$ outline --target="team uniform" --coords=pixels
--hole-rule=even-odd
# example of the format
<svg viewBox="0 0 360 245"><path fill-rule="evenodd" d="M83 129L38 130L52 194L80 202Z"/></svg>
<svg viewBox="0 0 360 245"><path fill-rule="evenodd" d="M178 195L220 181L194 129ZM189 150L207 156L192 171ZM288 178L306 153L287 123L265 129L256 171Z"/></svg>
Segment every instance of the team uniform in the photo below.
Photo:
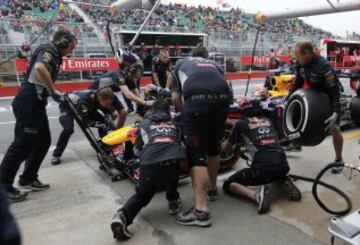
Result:
<svg viewBox="0 0 360 245"><path fill-rule="evenodd" d="M229 193L229 185L233 182L235 182L245 186L258 186L285 179L289 170L289 166L284 152L280 144L274 125L269 118L261 117L250 117L238 121L228 139L229 142L234 145L240 143L244 143L247 151L251 153L252 157L252 163L250 168L246 168L239 171L232 175L224 184L224 188L225 192Z"/></svg>
<svg viewBox="0 0 360 245"><path fill-rule="evenodd" d="M167 82L167 72L171 72L172 66L172 64L170 60L166 63L163 63L160 59L159 57L154 57L152 61L152 74L156 73L158 77L160 85L162 88L166 88ZM155 83L154 78L152 76L152 80L155 85Z"/></svg>
<svg viewBox="0 0 360 245"><path fill-rule="evenodd" d="M84 90L86 91L74 92L68 94L69 97L79 111L83 111L83 115L86 122L89 126L94 122L104 122L104 118L99 114L97 110L101 110L105 114L111 114L115 112L115 108L102 108L97 101L96 96L96 91L92 90ZM74 118L73 114L65 103L60 103L60 114L59 121L63 129L61 133L57 142L55 150L53 152L53 157L61 157L66 147L71 136L74 132ZM99 130L99 135L103 137L106 133L106 130ZM85 110L87 112L84 114Z"/></svg>
<svg viewBox="0 0 360 245"><path fill-rule="evenodd" d="M35 63L39 62L45 65L51 76L52 82L56 81L60 67L62 63L62 58L57 48L51 43L47 44L43 44L37 47L31 57L25 76L18 93L12 103L13 111L16 119L15 130L15 137L13 142L10 146L4 157L0 167L0 179L6 190L10 191L14 189L12 186L17 172L22 162L26 161L24 171L19 180L19 186L25 186L30 183L38 182L38 172L41 164L47 153L51 143L51 138L48 119L46 112L47 99L49 94L45 84L38 78L35 68Z"/></svg>
<svg viewBox="0 0 360 245"><path fill-rule="evenodd" d="M136 216L140 211L144 207L150 202L157 190L166 187L166 197L169 202L169 212L176 212L178 206L179 194L177 191L178 181L180 173L179 161L185 159L185 151L181 145L180 140L179 132L173 122L169 113L163 112L153 112L142 121L139 126L139 133L136 140L134 151L136 155L139 155L140 161L140 176L139 181L135 189L136 193L118 211L113 219L112 228L114 233L114 237L118 239L127 238L131 237L126 228L126 227L131 224ZM172 209L171 205L175 205L174 210Z"/></svg>
<svg viewBox="0 0 360 245"><path fill-rule="evenodd" d="M328 95L330 99L332 107L332 111L340 115L341 115L340 97L342 90L342 86L334 70L326 59L319 55L314 55L314 56L311 62L305 66L297 65L296 70L296 78L294 83L289 92L290 95L297 90L301 88L311 88L318 89L322 91ZM340 120L340 116L338 118L338 124Z"/></svg>
<svg viewBox="0 0 360 245"><path fill-rule="evenodd" d="M176 63L173 75L174 79L172 91L181 93L184 101L182 112L182 118L185 141L188 157L191 165L195 165L206 166L207 156L215 156L219 154L219 143L224 134L225 122L230 99L230 89L224 77L224 72L216 62L198 57L194 58L188 58L181 60Z"/></svg>
<svg viewBox="0 0 360 245"><path fill-rule="evenodd" d="M98 91L99 90L106 87L110 87L114 93L116 92L120 92L120 86L128 86L129 90L133 90L136 89L136 85L133 81L125 79L125 77L121 73L116 71L112 71L97 78L90 84L89 89ZM113 102L113 107L118 111L122 110L124 108L117 96L115 96ZM126 102L128 107L132 109L132 106L131 101L126 98L124 98L125 102Z"/></svg>

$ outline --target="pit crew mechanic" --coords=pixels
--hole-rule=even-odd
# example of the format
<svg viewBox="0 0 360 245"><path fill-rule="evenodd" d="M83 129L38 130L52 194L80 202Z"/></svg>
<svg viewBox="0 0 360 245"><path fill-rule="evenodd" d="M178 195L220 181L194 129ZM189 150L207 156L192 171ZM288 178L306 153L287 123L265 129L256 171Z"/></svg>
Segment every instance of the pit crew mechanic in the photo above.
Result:
<svg viewBox="0 0 360 245"><path fill-rule="evenodd" d="M99 90L87 90L69 93L68 95L77 109L83 116L89 125L96 123L103 125L103 129L99 128L99 133L100 137L106 135L107 129L116 128L119 115L115 108L112 107L115 96L111 88L109 87L105 87ZM60 114L59 121L63 129L59 136L57 143L52 155L51 164L54 165L59 165L61 162L61 157L66 147L71 136L74 132L74 118L72 113L65 102L60 102L59 106L60 110ZM107 122L104 117L99 114L98 110L105 114L110 115L113 121Z"/></svg>
<svg viewBox="0 0 360 245"><path fill-rule="evenodd" d="M124 98L129 106L132 106L132 101L137 104L137 109L135 119L138 122L143 115L144 106L151 106L154 101L146 101L141 97L139 92L137 83L140 78L140 74L143 70L143 66L141 61L139 57L135 54L121 49L116 50L116 58L120 67L120 71L111 72L102 76L97 79L90 85L89 89L95 90L100 89L105 87L109 87L115 92L121 92L124 96ZM126 119L127 114L124 108L119 100L115 97L114 103L114 107L118 110L120 117L118 127L122 127Z"/></svg>
<svg viewBox="0 0 360 245"><path fill-rule="evenodd" d="M194 225L206 227L211 226L210 215L207 203L207 193L210 200L216 200L217 196L216 182L219 165L219 157L220 141L223 136L227 111L230 103L230 89L224 77L224 73L217 63L208 59L208 52L205 47L199 45L192 50L191 57L180 60L176 63L174 71L173 92L173 99L176 105L177 109L182 111L182 121L188 158L192 167L192 181L194 193L195 205L189 211L179 214L177 218L177 222L183 225Z"/></svg>
<svg viewBox="0 0 360 245"><path fill-rule="evenodd" d="M180 211L181 203L179 195L177 191L179 175L180 175L180 162L185 159L186 154L184 149L181 145L181 141L179 131L172 120L170 113L170 105L164 100L160 99L155 102L149 115L146 116L139 126L139 133L136 139L134 153L140 157L140 177L139 182L135 189L136 193L115 213L111 225L115 239L128 239L131 235L127 229L128 226L132 224L134 219L143 207L149 203L157 190L166 187L166 197L168 201L168 214L175 214Z"/></svg>
<svg viewBox="0 0 360 245"><path fill-rule="evenodd" d="M231 176L224 182L223 189L225 193L232 195L238 195L247 197L257 203L258 207L258 213L261 214L268 212L270 209L270 188L266 185L275 182L282 185L288 195L290 200L296 201L300 201L301 197L300 192L287 175L290 169L284 151L280 145L278 136L272 121L267 117L268 112L263 111L259 100L251 100L245 98L239 101L242 117L235 125L228 139L223 142L222 147L225 152L231 150L235 144L243 144L247 152L251 154L252 162L250 168L245 168L237 172ZM246 186L261 186L256 191Z"/></svg>
<svg viewBox="0 0 360 245"><path fill-rule="evenodd" d="M306 41L304 42L300 42L295 45L295 54L297 63L296 68L296 78L293 85L290 89L289 96L297 90L301 88L307 89L308 88L314 88L319 89L325 93L330 99L333 114L323 123L329 124L328 127L330 128L333 138L333 142L336 155L335 158L335 163L343 163L342 155L343 145L343 138L339 124L341 115L340 99L340 95L342 91L342 86L335 72L327 60L321 56L315 53L312 43ZM335 174L341 172L342 168L333 168L331 172Z"/></svg>
<svg viewBox="0 0 360 245"><path fill-rule="evenodd" d="M27 194L12 186L17 172L22 162L26 160L24 171L19 180L19 186L26 189L39 191L48 189L49 185L41 182L38 178L38 173L40 166L50 147L51 139L49 125L46 110L47 99L50 94L56 100L60 99L61 95L56 89L54 85L62 62L62 57L72 53L77 44L77 38L69 31L64 29L56 31L51 42L46 44L39 45L34 51L31 57L25 76L18 93L12 103L14 115L16 119L14 140L8 149L4 157L0 167L0 179L11 201L20 201L25 200Z"/></svg>
<svg viewBox="0 0 360 245"><path fill-rule="evenodd" d="M169 58L169 53L167 50L161 49L159 55L153 58L152 63L152 81L155 85L165 89L165 88L170 89L172 81L172 73L171 75L172 64Z"/></svg>

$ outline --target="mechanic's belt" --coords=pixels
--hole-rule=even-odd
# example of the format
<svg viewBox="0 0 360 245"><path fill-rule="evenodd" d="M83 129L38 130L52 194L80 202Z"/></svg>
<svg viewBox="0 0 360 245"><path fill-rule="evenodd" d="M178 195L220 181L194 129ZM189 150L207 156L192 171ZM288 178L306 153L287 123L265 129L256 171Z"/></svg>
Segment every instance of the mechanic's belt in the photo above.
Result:
<svg viewBox="0 0 360 245"><path fill-rule="evenodd" d="M229 99L229 95L227 94L199 94L197 95L186 96L185 99L184 97L185 101L208 100L225 100Z"/></svg>
<svg viewBox="0 0 360 245"><path fill-rule="evenodd" d="M177 160L169 160L167 161L160 162L153 164L160 167L169 167L179 163L179 161Z"/></svg>

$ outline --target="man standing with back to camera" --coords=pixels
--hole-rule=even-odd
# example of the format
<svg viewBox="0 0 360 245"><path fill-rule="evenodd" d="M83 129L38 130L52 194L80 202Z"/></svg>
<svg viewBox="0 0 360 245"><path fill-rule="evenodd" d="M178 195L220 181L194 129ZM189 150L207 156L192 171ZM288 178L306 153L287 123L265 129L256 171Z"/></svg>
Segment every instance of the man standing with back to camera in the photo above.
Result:
<svg viewBox="0 0 360 245"><path fill-rule="evenodd" d="M195 203L193 207L186 212L179 214L177 218L177 222L183 225L192 225L206 227L211 226L210 213L207 203L207 198L211 201L217 200L217 191L216 182L219 165L220 141L224 134L226 115L230 99L230 89L224 77L224 73L217 63L208 59L208 52L206 48L202 46L198 46L192 50L190 58L186 58L177 62L174 69L173 98L178 109L182 111L182 119L186 148L189 161L192 168L191 172Z"/></svg>
<svg viewBox="0 0 360 245"><path fill-rule="evenodd" d="M51 143L51 138L48 119L46 112L47 99L50 94L54 100L59 101L61 97L61 93L55 89L54 82L56 81L62 61L62 57L72 53L77 44L77 38L67 30L58 30L54 35L50 43L39 45L34 51L31 57L25 76L18 93L12 103L13 110L16 120L14 141L9 147L4 157L0 166L0 178L1 182L4 186L10 200L14 202L26 200L27 192L23 192L13 186L14 180L17 172L22 162L25 161L25 166L23 174L19 177L19 188L35 191L47 190L50 186L41 182L38 178L38 172L41 164L47 153Z"/></svg>

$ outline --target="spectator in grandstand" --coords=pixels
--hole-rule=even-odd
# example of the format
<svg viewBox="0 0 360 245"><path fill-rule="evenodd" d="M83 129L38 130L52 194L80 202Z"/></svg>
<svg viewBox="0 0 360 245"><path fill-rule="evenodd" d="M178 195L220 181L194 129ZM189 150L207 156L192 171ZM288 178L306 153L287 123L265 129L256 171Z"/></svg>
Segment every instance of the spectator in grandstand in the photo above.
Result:
<svg viewBox="0 0 360 245"><path fill-rule="evenodd" d="M159 54L159 55L153 58L152 65L152 82L157 86L164 88L170 89L172 81L172 77L171 73L172 69L172 64L169 57L169 52L166 50L162 49Z"/></svg>

